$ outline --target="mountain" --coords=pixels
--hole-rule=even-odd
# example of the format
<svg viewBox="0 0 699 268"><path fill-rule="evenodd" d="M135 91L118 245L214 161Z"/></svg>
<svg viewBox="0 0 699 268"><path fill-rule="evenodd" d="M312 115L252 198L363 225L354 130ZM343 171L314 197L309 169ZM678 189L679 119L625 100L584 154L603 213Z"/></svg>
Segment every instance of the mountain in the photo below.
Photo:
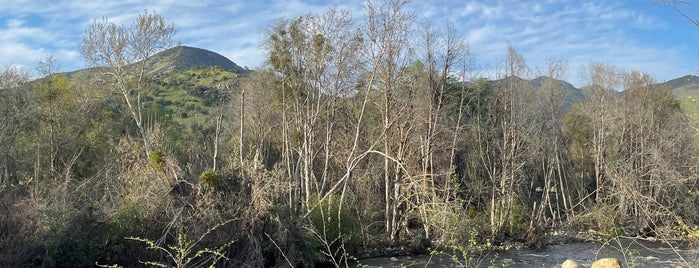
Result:
<svg viewBox="0 0 699 268"><path fill-rule="evenodd" d="M699 90L699 76L691 75L687 75L682 77L673 79L660 84L665 85L674 91L683 90Z"/></svg>
<svg viewBox="0 0 699 268"><path fill-rule="evenodd" d="M195 124L207 126L212 109L229 100L231 93L236 90L231 87L239 76L247 74L251 71L241 67L229 59L215 52L199 48L184 46L177 46L157 53L148 58L145 65L146 83L141 95L143 106L144 118L156 118L180 124L188 128ZM74 81L81 79L95 79L105 67L94 67L65 73L68 78ZM137 62L126 67L134 71L139 66ZM123 98L120 94L115 94L116 98Z"/></svg>
<svg viewBox="0 0 699 268"><path fill-rule="evenodd" d="M227 58L215 52L199 48L184 46L177 46L158 53L150 57L146 63L147 74L165 74L174 71L182 71L197 68L205 68L217 66L226 71L233 72L239 74L247 74L249 71L239 66Z"/></svg>
<svg viewBox="0 0 699 268"><path fill-rule="evenodd" d="M699 124L699 76L691 75L688 75L667 81L661 84L671 89L673 94L678 101L688 120L694 125Z"/></svg>
<svg viewBox="0 0 699 268"><path fill-rule="evenodd" d="M180 46L173 47L160 52L148 58L146 62L145 70L147 76L164 76L176 72L184 71L199 68L207 68L216 66L220 67L223 71L231 72L240 75L245 75L251 71L241 67L229 59L215 52L204 49L180 45ZM93 67L65 73L69 77L76 77L87 76L97 70L99 70L99 67ZM139 62L129 65L129 67L137 66Z"/></svg>
<svg viewBox="0 0 699 268"><path fill-rule="evenodd" d="M560 80L545 76L540 76L530 80L523 79L518 77L509 77L490 81L491 84L496 87L506 87L507 83L512 82L530 87L537 90L542 90L545 83L548 82L553 81L556 86L558 97L563 101L562 106L564 110L569 110L574 104L584 102L587 98L584 90L577 88L565 80Z"/></svg>

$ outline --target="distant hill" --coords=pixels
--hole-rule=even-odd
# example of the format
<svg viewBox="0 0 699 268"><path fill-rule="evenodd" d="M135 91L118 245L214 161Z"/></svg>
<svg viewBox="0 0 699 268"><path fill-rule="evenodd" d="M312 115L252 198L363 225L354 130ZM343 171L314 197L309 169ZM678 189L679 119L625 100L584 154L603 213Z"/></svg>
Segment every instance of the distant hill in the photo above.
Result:
<svg viewBox="0 0 699 268"><path fill-rule="evenodd" d="M184 46L177 46L157 53L146 60L145 72L147 84L141 95L144 107L144 117L170 121L189 127L195 124L206 126L210 125L211 110L224 102L229 100L235 89L234 85L237 78L252 71L241 67L229 59L215 52L199 48ZM93 79L103 67L93 67L65 73L69 79L74 80L86 78ZM126 68L135 68L140 63L134 63ZM116 98L122 98L119 94Z"/></svg>
<svg viewBox="0 0 699 268"><path fill-rule="evenodd" d="M229 59L215 52L204 49L186 46L177 46L157 53L146 60L146 75L151 76L164 76L174 72L183 71L199 68L207 68L217 66L225 71L235 73L238 75L243 75L249 73L250 71L238 65ZM87 68L65 73L69 77L76 77L88 75L99 68ZM135 63L132 66L139 64Z"/></svg>
<svg viewBox="0 0 699 268"><path fill-rule="evenodd" d="M682 77L673 79L660 84L665 85L674 91L683 90L699 90L699 76L691 75L687 75Z"/></svg>
<svg viewBox="0 0 699 268"><path fill-rule="evenodd" d="M667 81L660 84L666 86L671 89L673 94L680 104L680 106L683 111L692 125L699 125L699 76L691 75L688 75Z"/></svg>
<svg viewBox="0 0 699 268"><path fill-rule="evenodd" d="M508 82L512 81L519 84L527 85L535 89L541 89L545 82L553 80L559 90L559 97L563 99L563 109L567 110L571 108L574 104L584 102L587 98L583 90L577 88L568 82L563 80L560 80L545 76L540 76L530 80L523 79L518 77L511 77L490 81L491 84L497 87L505 87Z"/></svg>
<svg viewBox="0 0 699 268"><path fill-rule="evenodd" d="M183 71L198 68L205 68L217 66L226 71L233 72L240 75L248 73L249 71L239 66L229 59L215 52L199 48L184 46L177 46L158 53L148 59L146 69L148 74L166 74L175 71Z"/></svg>

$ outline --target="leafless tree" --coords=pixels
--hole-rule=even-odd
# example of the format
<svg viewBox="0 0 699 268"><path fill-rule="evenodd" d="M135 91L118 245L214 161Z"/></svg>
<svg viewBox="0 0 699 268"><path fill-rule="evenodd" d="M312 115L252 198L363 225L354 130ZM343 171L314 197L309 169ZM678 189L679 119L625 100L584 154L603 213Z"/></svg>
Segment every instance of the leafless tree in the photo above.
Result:
<svg viewBox="0 0 699 268"><path fill-rule="evenodd" d="M0 147L0 185L9 185L15 183L18 178L17 171L17 166L20 159L16 141L17 135L21 129L21 125L25 122L24 118L30 113L26 108L27 101L26 90L19 88L29 81L29 72L17 66L8 66L0 71L0 116Z"/></svg>
<svg viewBox="0 0 699 268"><path fill-rule="evenodd" d="M157 52L170 46L175 30L174 25L166 23L165 19L159 14L146 10L138 16L134 24L127 26L120 26L111 22L106 18L94 21L86 31L79 45L80 51L88 66L99 67L98 71L105 75L105 81L119 90L123 96L133 120L137 127L147 155L149 155L151 150L142 116L143 105L141 95L145 85L146 65L148 58Z"/></svg>

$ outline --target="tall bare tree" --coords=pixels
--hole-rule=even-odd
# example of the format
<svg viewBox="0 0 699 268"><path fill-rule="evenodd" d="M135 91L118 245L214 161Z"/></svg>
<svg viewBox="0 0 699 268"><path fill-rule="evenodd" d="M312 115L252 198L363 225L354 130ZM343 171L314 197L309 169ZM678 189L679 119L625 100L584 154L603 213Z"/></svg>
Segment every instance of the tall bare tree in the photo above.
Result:
<svg viewBox="0 0 699 268"><path fill-rule="evenodd" d="M0 147L0 185L10 185L16 182L19 178L17 173L17 169L21 160L16 140L21 129L21 125L26 123L25 117L29 114L26 108L27 101L26 90L21 88L25 83L29 81L29 72L16 66L8 66L0 71L0 116Z"/></svg>
<svg viewBox="0 0 699 268"><path fill-rule="evenodd" d="M589 91L589 100L586 112L590 115L593 132L592 139L592 152L594 163L594 176L595 182L594 193L594 197L597 202L604 202L608 194L605 189L609 189L605 186L606 181L605 160L607 148L609 144L608 139L611 126L615 120L612 118L616 115L612 112L619 103L614 92L621 89L620 70L614 66L597 63L592 63L587 68L588 73L586 75L590 82Z"/></svg>
<svg viewBox="0 0 699 268"><path fill-rule="evenodd" d="M267 45L270 54L269 59L272 69L279 74L275 82L274 96L282 111L283 158L287 176L294 181L297 204L301 204L304 209L310 209L308 205L313 196L321 197L325 195L336 178L332 177L331 160L335 154L336 116L338 98L353 94L356 76L353 68L358 64L355 56L360 39L351 26L352 22L349 12L332 8L323 14L312 14L289 20L281 20L269 30Z"/></svg>
<svg viewBox="0 0 699 268"><path fill-rule="evenodd" d="M150 155L151 150L142 115L143 105L141 95L145 85L146 65L148 58L157 52L170 46L175 30L174 25L166 23L165 19L158 13L144 10L132 25L124 26L117 25L104 18L100 20L95 20L87 29L79 45L80 51L88 66L99 67L99 71L105 76L105 80L122 93L132 118L139 132L146 154Z"/></svg>
<svg viewBox="0 0 699 268"><path fill-rule="evenodd" d="M400 106L398 102L401 95L410 95L409 88L403 90L399 87L400 69L408 64L413 58L409 44L409 35L411 26L414 22L414 15L404 9L407 1L401 0L391 0L378 7L371 2L367 2L366 31L372 60L371 64L377 67L376 71L377 75L376 84L378 91L382 94L380 102L382 121L382 144L381 153L383 157L383 174L385 230L391 241L396 241L398 228L398 207L400 188L404 177L408 177L402 163L405 150L401 145L408 136L405 131L409 130L411 122L400 116L411 116L405 106Z"/></svg>

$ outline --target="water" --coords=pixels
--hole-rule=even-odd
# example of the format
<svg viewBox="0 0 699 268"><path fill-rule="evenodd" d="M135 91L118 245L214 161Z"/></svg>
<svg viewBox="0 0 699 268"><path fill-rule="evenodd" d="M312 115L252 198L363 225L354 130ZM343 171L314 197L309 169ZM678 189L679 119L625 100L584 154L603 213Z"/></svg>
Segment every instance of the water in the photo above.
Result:
<svg viewBox="0 0 699 268"><path fill-rule="evenodd" d="M510 268L529 267L559 267L565 260L570 259L585 267L589 267L595 259L611 257L615 258L621 263L622 267L641 267L656 268L675 267L679 265L683 267L699 267L699 251L683 249L675 250L662 243L630 239L613 240L606 244L594 243L574 243L558 245L552 245L540 250L533 250L527 249L489 252L487 256L482 257L478 266L477 258L467 267L489 267L492 263L501 268L505 263ZM439 256L420 255L416 256L385 257L360 260L357 266L380 267L461 267L458 262L453 261L451 257L443 255Z"/></svg>

